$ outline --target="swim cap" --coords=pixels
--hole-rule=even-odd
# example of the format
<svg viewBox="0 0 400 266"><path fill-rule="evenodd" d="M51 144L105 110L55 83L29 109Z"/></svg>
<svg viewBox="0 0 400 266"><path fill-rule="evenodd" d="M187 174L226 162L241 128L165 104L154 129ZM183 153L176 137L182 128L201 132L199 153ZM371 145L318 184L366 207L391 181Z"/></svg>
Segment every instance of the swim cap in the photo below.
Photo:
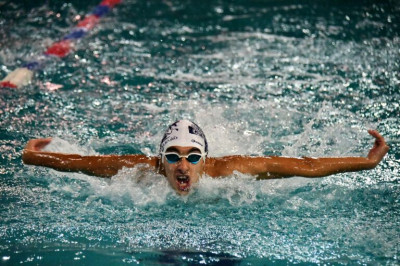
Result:
<svg viewBox="0 0 400 266"><path fill-rule="evenodd" d="M203 155L207 155L208 151L208 144L205 135L200 127L194 123L190 121L186 120L179 120L169 126L164 135L161 141L160 148L160 154L163 154L169 147L174 146L191 147L195 147L199 149Z"/></svg>

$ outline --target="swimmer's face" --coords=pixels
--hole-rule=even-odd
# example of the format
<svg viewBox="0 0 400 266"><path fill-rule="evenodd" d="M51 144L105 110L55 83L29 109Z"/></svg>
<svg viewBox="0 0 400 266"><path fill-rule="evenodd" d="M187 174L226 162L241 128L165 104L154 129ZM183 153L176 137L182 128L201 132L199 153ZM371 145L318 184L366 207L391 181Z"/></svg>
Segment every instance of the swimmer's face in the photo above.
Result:
<svg viewBox="0 0 400 266"><path fill-rule="evenodd" d="M163 169L164 167L165 174L170 184L179 194L183 195L187 194L190 190L193 184L197 183L204 170L204 161L202 157L197 164L190 163L186 158L181 158L178 162L174 163L169 163L164 157ZM198 148L190 147L172 146L174 147L169 147L166 151L166 153L170 152L174 152L182 156L184 156L193 153L202 154Z"/></svg>

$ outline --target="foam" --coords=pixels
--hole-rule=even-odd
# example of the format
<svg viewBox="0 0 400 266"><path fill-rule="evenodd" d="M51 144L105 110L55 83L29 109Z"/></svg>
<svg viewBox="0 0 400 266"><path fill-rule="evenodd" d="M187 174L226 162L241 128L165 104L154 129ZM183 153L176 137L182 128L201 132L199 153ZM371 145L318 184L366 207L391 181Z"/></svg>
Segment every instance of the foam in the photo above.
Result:
<svg viewBox="0 0 400 266"><path fill-rule="evenodd" d="M85 147L72 143L69 142L58 137L54 137L50 143L45 147L44 146L43 151L52 152L66 153L71 154L90 155L94 155L98 154L89 146Z"/></svg>

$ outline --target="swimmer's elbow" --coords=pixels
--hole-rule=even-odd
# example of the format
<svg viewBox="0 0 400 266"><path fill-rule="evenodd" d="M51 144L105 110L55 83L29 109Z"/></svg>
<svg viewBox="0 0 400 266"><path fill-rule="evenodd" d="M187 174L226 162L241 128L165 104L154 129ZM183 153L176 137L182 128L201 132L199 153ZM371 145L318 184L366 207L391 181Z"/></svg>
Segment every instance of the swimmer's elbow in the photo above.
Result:
<svg viewBox="0 0 400 266"><path fill-rule="evenodd" d="M88 170L80 171L83 173L88 175L93 176L104 178L110 178L114 176L118 173L118 171L117 169L103 168L105 169L100 169Z"/></svg>
<svg viewBox="0 0 400 266"><path fill-rule="evenodd" d="M336 171L331 171L333 170L328 168L323 164L322 164L318 158L317 158L304 157L300 159L298 164L294 166L294 170L292 174L295 176L299 176L309 178L318 178L326 176L337 173Z"/></svg>
<svg viewBox="0 0 400 266"><path fill-rule="evenodd" d="M262 180L273 179L277 179L288 178L293 177L293 175L279 174L277 173L267 172L265 173L257 174L256 177L257 180Z"/></svg>

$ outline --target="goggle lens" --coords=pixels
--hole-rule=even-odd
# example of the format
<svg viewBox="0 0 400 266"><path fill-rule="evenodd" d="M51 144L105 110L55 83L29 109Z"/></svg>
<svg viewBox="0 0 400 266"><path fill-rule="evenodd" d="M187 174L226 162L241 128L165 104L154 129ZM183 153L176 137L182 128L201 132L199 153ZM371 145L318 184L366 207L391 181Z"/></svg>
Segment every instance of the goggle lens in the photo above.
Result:
<svg viewBox="0 0 400 266"><path fill-rule="evenodd" d="M190 154L187 158L188 161L193 164L197 164L200 160L202 156L198 154Z"/></svg>
<svg viewBox="0 0 400 266"><path fill-rule="evenodd" d="M178 162L180 159L179 155L175 154L166 154L165 156L169 164L170 162L170 164Z"/></svg>

